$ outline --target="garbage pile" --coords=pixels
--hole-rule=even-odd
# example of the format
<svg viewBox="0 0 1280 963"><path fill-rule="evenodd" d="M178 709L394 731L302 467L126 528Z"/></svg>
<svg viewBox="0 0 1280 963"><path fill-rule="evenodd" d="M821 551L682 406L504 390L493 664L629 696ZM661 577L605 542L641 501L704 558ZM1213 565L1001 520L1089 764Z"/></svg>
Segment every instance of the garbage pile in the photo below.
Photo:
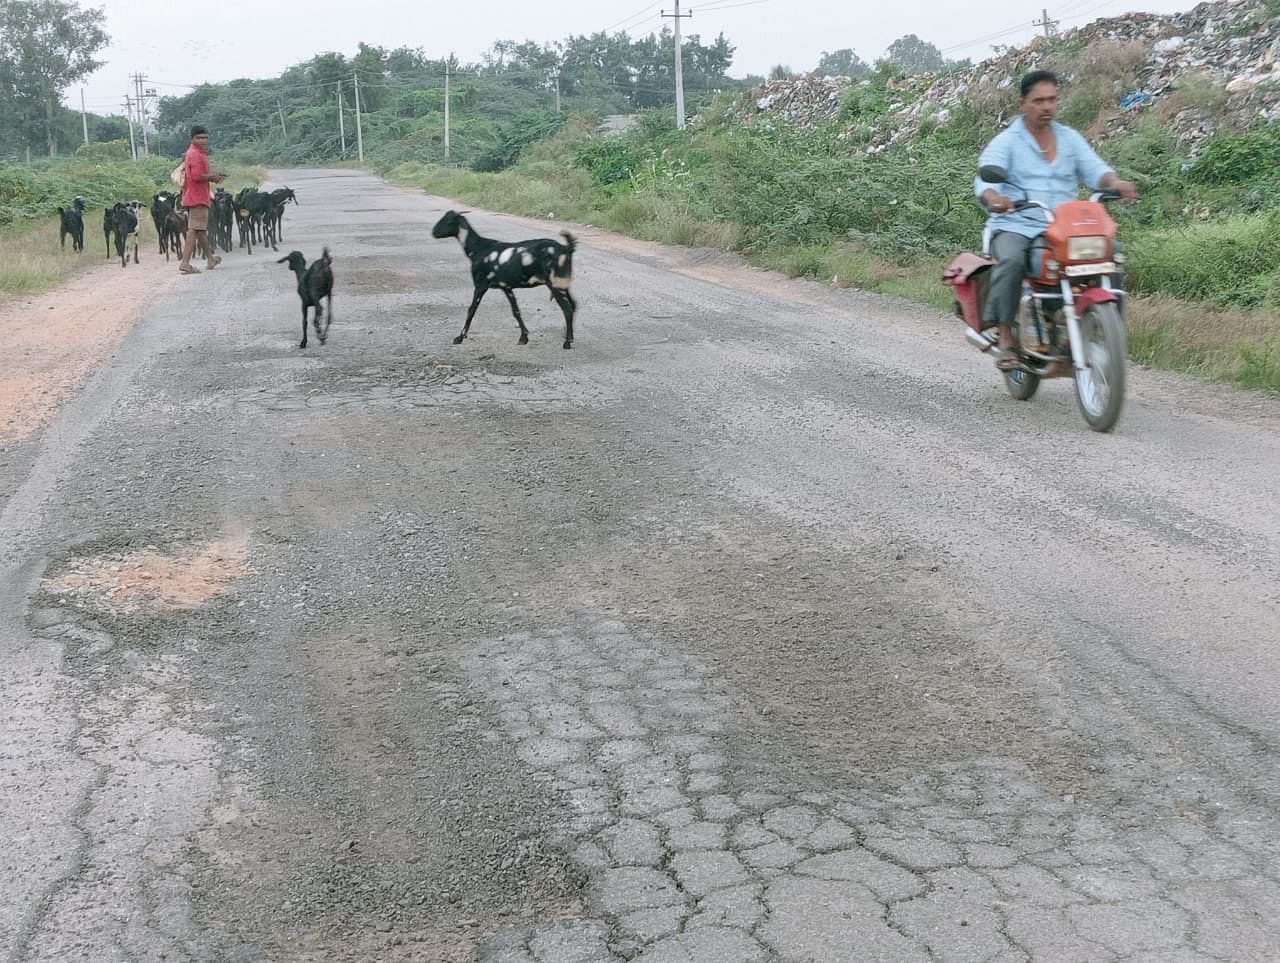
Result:
<svg viewBox="0 0 1280 963"><path fill-rule="evenodd" d="M1097 21L1053 37L1038 37L1023 47L1009 49L967 71L899 78L889 82L890 109L868 130L853 120L848 130L873 153L915 136L923 122L946 124L959 105L976 106L1006 122L1016 114L1016 81L1027 70L1044 67L1062 72L1068 97L1074 81L1085 82L1088 78L1074 76L1071 64L1084 71L1107 69L1102 59L1110 53L1134 59L1133 87L1114 94L1114 102L1103 104L1090 136L1101 141L1127 130L1153 109L1191 155L1218 130L1244 130L1259 122L1280 119L1280 17L1270 14L1268 0L1217 0L1176 15L1131 14ZM733 113L743 123L763 115L779 117L806 129L836 119L846 90L856 80L813 76L770 81L748 94ZM1176 95L1193 83L1201 96Z"/></svg>
<svg viewBox="0 0 1280 963"><path fill-rule="evenodd" d="M851 82L848 77L808 75L796 78L770 80L748 95L756 110L786 119L795 126L807 129L830 120L837 115L844 92ZM731 110L730 114L743 115L742 110Z"/></svg>

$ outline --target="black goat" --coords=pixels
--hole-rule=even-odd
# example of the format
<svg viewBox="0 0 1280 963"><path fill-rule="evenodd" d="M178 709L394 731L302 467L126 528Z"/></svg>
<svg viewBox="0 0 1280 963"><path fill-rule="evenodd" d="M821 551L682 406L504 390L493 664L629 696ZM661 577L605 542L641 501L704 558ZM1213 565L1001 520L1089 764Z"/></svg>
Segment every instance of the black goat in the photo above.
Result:
<svg viewBox="0 0 1280 963"><path fill-rule="evenodd" d="M283 241L282 226L285 205L290 201L296 205L298 201L295 192L286 186L269 192L272 206L270 215L273 221L273 234L276 242Z"/></svg>
<svg viewBox="0 0 1280 963"><path fill-rule="evenodd" d="M112 257L112 247L115 236L115 208L104 208L103 228L106 245L106 256L108 260Z"/></svg>
<svg viewBox="0 0 1280 963"><path fill-rule="evenodd" d="M177 209L178 197L173 192L157 192L153 197L150 209L151 216L158 236L158 253L165 255L167 261L170 250L172 238L171 234L166 232L165 225L169 214ZM179 248L175 253L181 253Z"/></svg>
<svg viewBox="0 0 1280 963"><path fill-rule="evenodd" d="M72 207L68 210L61 207L57 208L60 218L60 247L65 251L65 242L68 235L72 238L74 252L82 252L84 248L84 228L83 213L85 209L85 203L82 197L77 196L73 201Z"/></svg>
<svg viewBox="0 0 1280 963"><path fill-rule="evenodd" d="M240 246L247 247L247 253L251 254L253 241L260 239L260 243L271 247L273 251L277 250L274 232L274 212L275 208L270 195L252 188L245 188L234 199L236 217L240 235Z"/></svg>
<svg viewBox="0 0 1280 963"><path fill-rule="evenodd" d="M432 233L435 238L457 237L470 261L475 291L462 331L452 342L459 345L465 338L483 296L490 288L499 288L506 296L520 331L519 345L528 344L528 331L520 314L513 289L546 285L564 314L565 324L564 349L572 347L574 317L577 305L569 291L572 272L572 257L577 241L568 231L561 231L566 243L545 238L509 243L485 238L475 232L462 213L450 210L433 227Z"/></svg>
<svg viewBox="0 0 1280 963"><path fill-rule="evenodd" d="M307 333L308 307L314 307L313 327L320 343L325 344L329 327L332 321L332 290L334 278L330 253L325 246L321 257L308 266L301 252L292 250L285 258L279 259L277 263L287 263L298 279L297 288L302 304L302 339L298 347L306 349L308 342ZM320 301L328 299L328 317L322 327L321 323L324 313Z"/></svg>
<svg viewBox="0 0 1280 963"><path fill-rule="evenodd" d="M219 187L213 195L210 213L210 240L213 245L221 248L226 252L230 252L232 244L232 226L234 222L234 201L231 194L224 188Z"/></svg>
<svg viewBox="0 0 1280 963"><path fill-rule="evenodd" d="M116 252L121 260L122 267L126 267L128 261L127 250L131 243L134 264L139 263L138 246L138 218L136 212L142 206L136 202L118 203L108 210Z"/></svg>
<svg viewBox="0 0 1280 963"><path fill-rule="evenodd" d="M165 259L168 263L170 250L176 256L181 259L189 224L189 215L187 211L170 210L166 215L163 224L159 227L162 237L162 248L165 254Z"/></svg>

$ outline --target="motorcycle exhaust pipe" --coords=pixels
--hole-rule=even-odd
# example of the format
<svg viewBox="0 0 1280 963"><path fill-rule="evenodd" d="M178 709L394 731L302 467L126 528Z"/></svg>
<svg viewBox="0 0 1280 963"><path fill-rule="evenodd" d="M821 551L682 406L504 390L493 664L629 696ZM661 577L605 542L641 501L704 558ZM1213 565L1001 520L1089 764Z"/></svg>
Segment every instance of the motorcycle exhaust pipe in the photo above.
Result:
<svg viewBox="0 0 1280 963"><path fill-rule="evenodd" d="M965 335L966 339L969 343L983 352L988 352L994 347L996 343L985 335L966 326L965 331Z"/></svg>

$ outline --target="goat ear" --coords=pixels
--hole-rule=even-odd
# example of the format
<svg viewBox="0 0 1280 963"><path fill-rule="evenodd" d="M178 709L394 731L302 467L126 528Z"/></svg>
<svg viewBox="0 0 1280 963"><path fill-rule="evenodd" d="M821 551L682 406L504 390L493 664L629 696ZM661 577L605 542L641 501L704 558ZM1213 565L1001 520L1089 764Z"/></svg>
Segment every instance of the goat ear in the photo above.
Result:
<svg viewBox="0 0 1280 963"><path fill-rule="evenodd" d="M285 263L289 261L289 257L285 257L280 259L275 263L281 264L279 263Z"/></svg>

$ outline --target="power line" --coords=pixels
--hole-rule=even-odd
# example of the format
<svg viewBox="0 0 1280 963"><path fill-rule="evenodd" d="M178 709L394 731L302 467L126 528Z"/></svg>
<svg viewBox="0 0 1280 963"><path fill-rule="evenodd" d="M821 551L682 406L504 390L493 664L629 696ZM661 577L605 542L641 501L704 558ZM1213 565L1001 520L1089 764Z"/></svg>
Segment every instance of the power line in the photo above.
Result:
<svg viewBox="0 0 1280 963"><path fill-rule="evenodd" d="M763 3L772 2L772 0L738 0L738 2L726 2L726 0L720 0L722 2L699 6L698 10L702 12L707 12L725 10L741 7L757 5Z"/></svg>
<svg viewBox="0 0 1280 963"><path fill-rule="evenodd" d="M603 29L600 32L605 34L620 27L625 24L647 13L660 5L661 0L657 1Z"/></svg>

